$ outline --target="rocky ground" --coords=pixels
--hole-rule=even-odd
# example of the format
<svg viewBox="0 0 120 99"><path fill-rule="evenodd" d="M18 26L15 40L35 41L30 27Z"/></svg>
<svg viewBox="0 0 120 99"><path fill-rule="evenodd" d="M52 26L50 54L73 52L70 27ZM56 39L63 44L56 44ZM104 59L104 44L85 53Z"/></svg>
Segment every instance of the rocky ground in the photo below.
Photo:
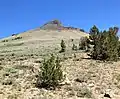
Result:
<svg viewBox="0 0 120 99"><path fill-rule="evenodd" d="M90 59L84 51L71 51L72 43L74 43L70 40L66 40L67 49L65 53L59 53L60 47L60 41L42 40L23 42L23 40L17 40L16 42L14 41L3 42L2 40L0 43L0 99L110 99L108 98L115 99L120 99L120 61L116 62L106 62L98 61ZM62 68L63 71L66 76L66 78L59 88L56 88L56 90L47 90L43 88L38 88L35 86L39 71L40 71L39 67L41 66L42 62L43 59L48 57L50 53L54 53L54 54L59 56L63 61L61 62ZM76 39L75 44L78 44L78 41Z"/></svg>
<svg viewBox="0 0 120 99"><path fill-rule="evenodd" d="M35 86L40 65L42 61L36 58L40 56L29 56L29 58L25 58L25 56L22 56L18 58L18 59L13 56L11 58L5 57L6 58L1 58L0 73L0 99L89 99L87 98L96 99L108 99L104 97L105 93L111 95L109 96L113 98L111 99L120 99L120 62L110 63L104 63L102 62L89 59L84 59L87 58L87 57L85 53L78 53L76 58L75 59L72 55L66 58L65 57L65 61L61 63L63 67L62 68L64 72L66 75L66 79L63 83L61 87L56 89L57 90L52 90L40 89Z"/></svg>

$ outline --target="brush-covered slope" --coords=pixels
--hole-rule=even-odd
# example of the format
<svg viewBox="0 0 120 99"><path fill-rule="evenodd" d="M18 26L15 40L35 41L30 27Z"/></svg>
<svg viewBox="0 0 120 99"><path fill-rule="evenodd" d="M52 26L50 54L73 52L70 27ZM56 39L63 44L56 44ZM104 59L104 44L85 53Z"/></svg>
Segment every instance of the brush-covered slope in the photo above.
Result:
<svg viewBox="0 0 120 99"><path fill-rule="evenodd" d="M79 47L80 37L89 35L84 32L81 32L80 29L71 27L65 27L59 22L57 22L51 21L39 28L6 38L0 40L0 99L110 99L110 98L105 97L106 94L110 95L111 99L119 99L120 99L120 61L111 63L112 62L106 62L93 60L88 57L88 53L84 53L84 51L80 50L79 51ZM64 74L65 74L66 79L62 83L60 87L56 88L56 90L47 90L43 88L40 88L36 87L36 83L40 70L41 72L40 68L44 59L45 58L49 58L49 54L53 54L58 55L61 60L62 69ZM60 42L61 44L61 39L64 39L66 46L66 51L63 53L58 53L61 49ZM76 51L72 50L73 45L74 43L77 47L78 51L77 49ZM73 39L75 40L71 40L71 38Z"/></svg>

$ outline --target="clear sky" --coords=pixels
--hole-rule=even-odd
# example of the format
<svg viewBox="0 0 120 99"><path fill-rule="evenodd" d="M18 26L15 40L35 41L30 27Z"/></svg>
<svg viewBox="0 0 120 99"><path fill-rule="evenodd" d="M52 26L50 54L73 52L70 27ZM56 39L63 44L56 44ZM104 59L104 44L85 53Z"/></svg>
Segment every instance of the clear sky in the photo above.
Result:
<svg viewBox="0 0 120 99"><path fill-rule="evenodd" d="M61 20L64 25L77 27L85 29L87 31L89 31L90 27L91 27L95 24L96 25L101 29L107 29L112 26L120 26L120 0L0 0L0 38L8 36L14 33L18 33L31 29L33 29L40 26L48 21L52 20L53 19L57 19Z"/></svg>

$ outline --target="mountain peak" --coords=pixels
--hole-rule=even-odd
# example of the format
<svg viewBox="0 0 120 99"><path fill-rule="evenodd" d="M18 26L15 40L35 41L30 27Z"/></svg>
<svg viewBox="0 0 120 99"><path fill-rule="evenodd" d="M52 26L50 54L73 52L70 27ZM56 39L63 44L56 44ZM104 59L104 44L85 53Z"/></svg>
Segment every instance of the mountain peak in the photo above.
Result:
<svg viewBox="0 0 120 99"><path fill-rule="evenodd" d="M50 21L45 24L41 27L39 28L46 30L73 30L85 32L83 29L72 27L71 26L69 27L63 26L61 22L62 21L60 21L56 19L51 21Z"/></svg>
<svg viewBox="0 0 120 99"><path fill-rule="evenodd" d="M62 28L62 25L60 21L56 19L51 21L50 21L44 24L41 28L42 29L46 29L55 30L60 28L61 26Z"/></svg>

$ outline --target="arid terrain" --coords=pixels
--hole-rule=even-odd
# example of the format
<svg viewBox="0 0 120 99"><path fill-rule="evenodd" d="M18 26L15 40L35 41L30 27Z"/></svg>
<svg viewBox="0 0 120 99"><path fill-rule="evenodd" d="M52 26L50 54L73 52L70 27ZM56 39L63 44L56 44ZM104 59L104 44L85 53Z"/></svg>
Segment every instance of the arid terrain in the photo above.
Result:
<svg viewBox="0 0 120 99"><path fill-rule="evenodd" d="M79 41L81 37L88 36L88 34L87 33L76 30L69 29L61 30L46 30L38 28L38 29L31 30L26 32L22 33L16 35L1 39L0 42L0 99L111 99L120 99L120 61L116 62L106 62L95 60L90 59L85 52L81 50L73 51L72 48L73 43L75 43L78 47L79 45ZM40 67L44 58L48 58L51 53L53 53L57 56L58 55L63 61L61 62L62 68L63 71L66 76L66 78L61 87L54 90L48 90L43 88L39 88L35 87ZM60 49L61 49L60 44L62 39L65 41L66 45L66 51L63 53L59 53ZM110 97L105 96L105 95L109 95Z"/></svg>

